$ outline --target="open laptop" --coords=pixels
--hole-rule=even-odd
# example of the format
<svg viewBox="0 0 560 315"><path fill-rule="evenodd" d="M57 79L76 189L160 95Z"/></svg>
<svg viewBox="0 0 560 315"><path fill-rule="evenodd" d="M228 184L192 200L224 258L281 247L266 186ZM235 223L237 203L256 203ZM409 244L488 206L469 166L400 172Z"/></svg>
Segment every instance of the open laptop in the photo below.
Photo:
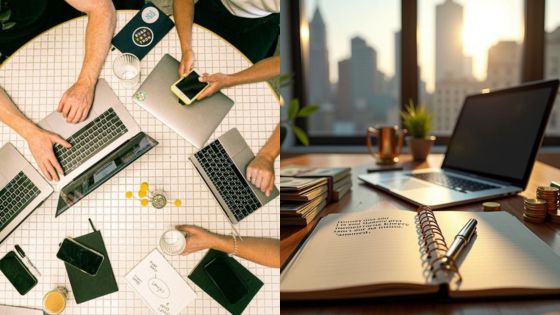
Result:
<svg viewBox="0 0 560 315"><path fill-rule="evenodd" d="M153 115L197 148L202 148L209 138L233 106L234 102L224 94L222 92L218 92L209 97L196 101L189 105L180 105L178 97L171 92L170 87L179 79L178 72L179 62L168 54L165 54L136 92L133 98L134 102L142 107Z"/></svg>
<svg viewBox="0 0 560 315"><path fill-rule="evenodd" d="M508 195L512 195L522 191L526 188L543 135L552 109L559 84L559 80L550 80L530 83L511 88L503 89L481 94L467 96L450 140L441 169L431 169L412 171L400 171L381 174L371 174L358 176L362 181L414 204L430 206L435 209Z"/></svg>
<svg viewBox="0 0 560 315"><path fill-rule="evenodd" d="M6 239L8 235L20 225L53 191L52 187L48 183L18 151L11 143L6 143L0 150L0 185L0 243Z"/></svg>
<svg viewBox="0 0 560 315"><path fill-rule="evenodd" d="M245 176L247 166L255 157L253 153L237 129L233 128L205 147L189 158L212 192L227 216L232 223L236 224L261 207L279 195L278 189L274 187L272 193L268 197L248 181Z"/></svg>
<svg viewBox="0 0 560 315"><path fill-rule="evenodd" d="M60 112L53 112L40 121L39 125L43 128L58 134L72 144L71 148L67 149L57 144L54 147L55 154L64 171L59 182L53 184L55 189L61 192L55 217L59 215L140 156L159 143L143 133L138 125L114 92L104 79L99 79L97 83L91 110L87 119L83 122L76 124L67 123ZM143 149L136 149L140 145Z"/></svg>

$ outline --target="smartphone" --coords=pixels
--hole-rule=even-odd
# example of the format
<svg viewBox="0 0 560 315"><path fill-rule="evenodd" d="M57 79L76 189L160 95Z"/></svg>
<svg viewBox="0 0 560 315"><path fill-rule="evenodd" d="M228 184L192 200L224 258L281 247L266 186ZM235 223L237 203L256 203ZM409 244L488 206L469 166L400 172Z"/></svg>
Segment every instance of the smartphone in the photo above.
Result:
<svg viewBox="0 0 560 315"><path fill-rule="evenodd" d="M87 247L81 244L69 237L66 237L62 243L56 256L63 261L88 274L92 276L96 275L104 259L104 256L98 252Z"/></svg>
<svg viewBox="0 0 560 315"><path fill-rule="evenodd" d="M0 270L6 277L10 282L22 296L29 292L38 282L37 278L36 278L17 255L14 251L9 251L0 261Z"/></svg>
<svg viewBox="0 0 560 315"><path fill-rule="evenodd" d="M210 279L225 297L230 304L235 304L248 293L248 289L242 280L237 277L236 274L227 262L222 258L216 257L205 265L205 270Z"/></svg>
<svg viewBox="0 0 560 315"><path fill-rule="evenodd" d="M171 86L171 91L182 101L186 104L189 105L197 99L197 97L210 85L206 82L199 82L199 75L194 69L185 76L181 78Z"/></svg>

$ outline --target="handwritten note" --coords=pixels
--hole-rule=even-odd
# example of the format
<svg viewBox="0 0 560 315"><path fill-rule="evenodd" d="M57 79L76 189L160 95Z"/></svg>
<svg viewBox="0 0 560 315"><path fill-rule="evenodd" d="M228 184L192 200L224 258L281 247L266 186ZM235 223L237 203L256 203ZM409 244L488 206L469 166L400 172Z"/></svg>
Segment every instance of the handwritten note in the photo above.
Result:
<svg viewBox="0 0 560 315"><path fill-rule="evenodd" d="M404 227L408 227L409 223L406 222L400 219L392 219L386 216L384 217L380 217L363 219L349 220L339 220L336 224L334 228L334 233L338 236L346 236L365 235L370 234L377 230L396 229L400 229Z"/></svg>
<svg viewBox="0 0 560 315"><path fill-rule="evenodd" d="M126 275L126 280L137 292L156 314L165 315L173 315L177 314L189 304L197 296L194 292L177 272L157 249L155 249L149 254Z"/></svg>

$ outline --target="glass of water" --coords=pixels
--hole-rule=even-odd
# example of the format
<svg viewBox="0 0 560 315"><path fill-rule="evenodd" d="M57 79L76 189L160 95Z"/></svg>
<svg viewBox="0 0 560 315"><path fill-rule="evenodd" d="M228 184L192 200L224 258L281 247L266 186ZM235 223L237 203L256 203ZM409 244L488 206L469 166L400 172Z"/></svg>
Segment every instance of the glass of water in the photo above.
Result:
<svg viewBox="0 0 560 315"><path fill-rule="evenodd" d="M131 87L135 87L139 83L140 79L140 60L135 55L128 53L124 53L119 56L113 61L113 71L114 73L120 81Z"/></svg>

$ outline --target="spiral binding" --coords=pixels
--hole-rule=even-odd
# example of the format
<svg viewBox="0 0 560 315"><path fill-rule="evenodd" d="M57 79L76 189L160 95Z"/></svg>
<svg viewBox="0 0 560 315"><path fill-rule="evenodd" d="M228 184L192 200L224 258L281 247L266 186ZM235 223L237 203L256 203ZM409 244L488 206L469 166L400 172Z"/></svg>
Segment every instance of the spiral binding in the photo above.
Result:
<svg viewBox="0 0 560 315"><path fill-rule="evenodd" d="M426 206L422 206L417 209L417 219L421 235L422 257L428 264L429 269L428 271L434 279L440 271L444 273L450 272L456 274L458 277L458 282L462 280L456 261L450 257L449 257L439 252L447 253L448 248L441 230L432 209Z"/></svg>

